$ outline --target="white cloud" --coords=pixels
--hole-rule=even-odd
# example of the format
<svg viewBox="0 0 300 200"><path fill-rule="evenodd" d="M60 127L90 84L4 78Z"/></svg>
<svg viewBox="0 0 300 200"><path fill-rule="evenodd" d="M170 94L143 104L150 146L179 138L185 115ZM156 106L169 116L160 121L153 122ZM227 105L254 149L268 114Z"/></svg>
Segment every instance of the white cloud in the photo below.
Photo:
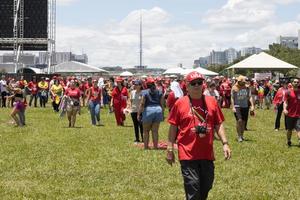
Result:
<svg viewBox="0 0 300 200"><path fill-rule="evenodd" d="M275 42L278 35L296 35L299 28L300 30L300 22L290 22L278 23L274 17L274 10L273 5L264 5L255 11L253 8L259 0L254 0L256 3L245 3L245 0L231 0L219 10L211 11L204 17L209 19L209 23L203 28L198 28L182 25L167 23L172 20L172 15L164 10L157 7L147 10L143 10L144 34L144 64L153 67L168 67L175 66L179 63L183 63L187 67L191 67L195 58L207 55L212 49L217 50L223 50L226 48L233 47L237 48L249 46L255 46L265 48L271 43ZM67 51L71 50L76 53L80 53L83 51L88 54L90 63L97 66L114 66L118 65L122 66L131 67L139 63L139 25L140 11L133 11L120 21L111 21L102 27L73 27L57 26L57 51ZM255 19L248 19L246 14L241 16L247 23L243 23L237 19L228 11L237 9L247 11L255 16ZM217 18L213 18L211 12L219 12L220 18L222 23L218 22ZM276 0L276 4L281 3ZM221 15L225 15L223 19Z"/></svg>

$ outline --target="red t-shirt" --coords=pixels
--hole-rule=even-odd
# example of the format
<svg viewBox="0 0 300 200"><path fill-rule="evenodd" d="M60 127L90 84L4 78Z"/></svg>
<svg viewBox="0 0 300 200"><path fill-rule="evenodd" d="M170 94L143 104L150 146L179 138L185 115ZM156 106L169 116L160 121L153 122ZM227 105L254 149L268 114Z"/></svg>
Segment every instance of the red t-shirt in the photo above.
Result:
<svg viewBox="0 0 300 200"><path fill-rule="evenodd" d="M28 87L31 91L31 94L35 95L36 93L37 95L38 89L38 84L35 82L31 81L30 83L29 81Z"/></svg>
<svg viewBox="0 0 300 200"><path fill-rule="evenodd" d="M77 88L73 88L75 89L68 88L66 91L66 95L72 98L76 99L80 100L79 99L81 95L80 94L80 90Z"/></svg>
<svg viewBox="0 0 300 200"><path fill-rule="evenodd" d="M289 92L287 92L286 99L288 104L287 111L288 109L288 114L287 116L295 118L299 118L300 116L300 90L294 91L293 89L289 89Z"/></svg>
<svg viewBox="0 0 300 200"><path fill-rule="evenodd" d="M101 99L101 97L102 89L98 87L93 87L91 88L90 89L90 96L89 100L96 102L96 101L100 101Z"/></svg>
<svg viewBox="0 0 300 200"><path fill-rule="evenodd" d="M204 138L200 138L198 134L195 133L194 127L200 123L200 121L196 115L191 111L189 97L185 95L185 97L178 99L175 104L169 115L168 122L173 125L178 127L178 133L177 137L178 145L178 152L179 160L214 160L213 144L214 134L214 129L216 125L220 125L224 120L223 114L217 102L214 97L205 96L205 102L208 112L206 122L207 120L207 124L208 132ZM205 119L205 114L200 108L204 108L202 99L197 100L192 100L192 105L201 116Z"/></svg>
<svg viewBox="0 0 300 200"><path fill-rule="evenodd" d="M126 108L127 105L128 91L126 87L123 87L121 90L121 92L118 87L115 87L112 92L111 96L113 97L113 102L114 106L119 107L119 106L123 108Z"/></svg>
<svg viewBox="0 0 300 200"><path fill-rule="evenodd" d="M173 91L171 91L168 96L167 101L166 103L170 111L172 109L174 105L177 100L177 98L175 98L175 95Z"/></svg>

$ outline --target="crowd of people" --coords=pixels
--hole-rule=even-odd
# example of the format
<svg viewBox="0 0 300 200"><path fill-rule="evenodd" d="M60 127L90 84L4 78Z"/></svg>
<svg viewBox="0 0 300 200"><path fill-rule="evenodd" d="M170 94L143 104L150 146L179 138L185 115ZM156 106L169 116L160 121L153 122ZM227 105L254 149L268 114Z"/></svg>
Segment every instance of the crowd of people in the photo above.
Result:
<svg viewBox="0 0 300 200"><path fill-rule="evenodd" d="M192 72L185 77L169 78L156 78L148 77L143 79L135 78L110 77L106 79L89 77L83 78L54 76L50 78L41 77L39 81L34 75L28 83L22 75L18 80L2 75L0 82L1 99L0 103L1 107L12 107L11 116L17 126L25 126L25 113L26 107L37 107L39 102L39 106L43 109L50 100L54 111L61 116L67 115L68 127L75 127L77 115L81 113L81 107L88 107L91 119L91 125L104 126L100 117L101 108L108 107L109 113L114 113L117 126L123 126L127 115L131 115L134 128L134 143L144 142L144 149L149 149L149 137L151 132L154 149L158 149L160 123L164 121L165 107L169 110L168 122L170 123L167 152L167 162L172 165L174 161L174 144L178 145L178 151L187 199L206 199L214 179L213 152L213 142L216 137L222 142L225 159L230 159L231 151L226 137L223 123L224 119L221 108L231 108L236 119L237 142L245 141L244 133L247 129L248 115L255 115L255 109L271 109L272 103L277 115L274 120L274 130L279 131L282 113L284 114L285 128L287 132L287 145L291 146L292 131L296 130L300 147L300 101L299 78L272 80L267 77L263 80L256 80L241 76L230 78L219 76L211 78L206 78L197 72Z"/></svg>
<svg viewBox="0 0 300 200"><path fill-rule="evenodd" d="M34 75L30 81L26 81L23 76L16 80L8 76L2 75L0 82L0 88L1 96L0 103L1 107L10 107L14 108L11 115L17 125L21 126L25 125L25 109L27 106L32 107L37 107L39 101L39 107L44 108L50 99L54 111L62 114L67 113L70 127L75 127L76 116L80 111L81 107L87 106L91 116L91 125L102 125L100 118L100 111L102 107L108 107L110 113L114 113L117 126L124 126L126 115L130 113L134 126L135 138L134 142L146 141L145 148L147 148L149 133L151 131L153 138L154 147L157 148L157 142L159 125L164 119L164 109L167 108L170 112L176 101L182 97L187 95L187 81L183 78L155 78L149 77L145 79L113 77L105 79L104 78L94 79L90 77L79 79L75 77L61 77L53 76L51 79L42 77L38 80ZM299 84L295 85L299 79L292 80L290 79L270 80L267 76L264 80L259 80L249 79L243 76L229 78L221 76L217 76L212 78L206 78L203 82L203 95L208 96L213 96L221 108L232 108L234 114L237 121L236 127L237 133L237 140L241 143L244 139L244 132L247 128L248 116L255 114L253 109L270 109L272 104L277 113L274 122L274 128L276 132L280 129L280 120L283 112L285 118L285 129L288 130L293 122L290 118L298 117L297 101L289 100L294 97L300 98L297 94ZM295 108L295 111L288 111L291 107ZM20 112L22 117L17 118ZM292 106L288 104L297 104Z"/></svg>

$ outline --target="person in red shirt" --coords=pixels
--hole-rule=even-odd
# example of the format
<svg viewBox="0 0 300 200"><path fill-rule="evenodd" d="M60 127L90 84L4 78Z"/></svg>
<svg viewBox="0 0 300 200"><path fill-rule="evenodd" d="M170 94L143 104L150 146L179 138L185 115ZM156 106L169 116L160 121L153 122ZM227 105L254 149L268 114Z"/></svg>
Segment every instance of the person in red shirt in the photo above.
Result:
<svg viewBox="0 0 300 200"><path fill-rule="evenodd" d="M202 89L204 78L199 72L191 72L186 77L188 95L178 100L171 111L169 117L168 122L170 123L167 152L167 162L172 165L175 161L174 152L174 145L177 138L178 150L178 155L181 166L182 175L184 180L184 186L186 195L186 199L206 199L209 191L212 187L214 176L214 153L213 148L214 134L214 130L216 130L223 144L223 149L226 160L231 157L231 152L225 135L225 131L223 123L224 117L220 108L214 97L206 96L202 95Z"/></svg>
<svg viewBox="0 0 300 200"><path fill-rule="evenodd" d="M76 117L76 116L80 109L80 91L75 85L75 81L73 80L71 80L69 84L69 88L66 90L65 95L66 95L68 99L67 108L67 114L69 123L69 127L75 127Z"/></svg>
<svg viewBox="0 0 300 200"><path fill-rule="evenodd" d="M88 104L91 116L92 125L96 126L96 119L99 127L101 125L100 120L100 113L102 94L102 90L99 86L98 88L98 81L94 79L92 87L89 88L87 92L87 94Z"/></svg>
<svg viewBox="0 0 300 200"><path fill-rule="evenodd" d="M291 144L291 138L293 129L295 129L297 133L299 146L300 146L300 96L299 83L299 79L294 79L292 83L292 87L288 92L286 95L283 107L283 112L286 116L287 134L287 144L290 148Z"/></svg>
<svg viewBox="0 0 300 200"><path fill-rule="evenodd" d="M171 87L171 91L168 96L166 104L169 109L170 112L176 102L179 98L183 97L183 91L181 89L180 85L177 81L173 81L171 84L170 89Z"/></svg>
<svg viewBox="0 0 300 200"><path fill-rule="evenodd" d="M230 108L231 102L231 86L228 80L224 79L220 87L220 94L222 97L222 102L221 104L223 108Z"/></svg>
<svg viewBox="0 0 300 200"><path fill-rule="evenodd" d="M118 126L124 126L125 116L125 115L123 112L123 111L127 106L128 91L126 87L123 86L123 79L119 77L119 78L116 79L117 85L113 90L111 96L112 96L111 103L111 108L112 106L115 114L116 121Z"/></svg>
<svg viewBox="0 0 300 200"><path fill-rule="evenodd" d="M280 123L281 117L283 110L283 106L285 97L288 92L288 81L284 81L282 84L282 88L281 86L276 93L276 94L273 100L273 104L276 111L275 129L275 131L278 131L280 127ZM285 119L285 128L286 126L286 117Z"/></svg>
<svg viewBox="0 0 300 200"><path fill-rule="evenodd" d="M37 103L38 91L38 84L35 76L31 79L33 80L29 82L27 86L28 90L30 91L30 95L29 106L31 107L33 99L34 101L34 107L37 107Z"/></svg>

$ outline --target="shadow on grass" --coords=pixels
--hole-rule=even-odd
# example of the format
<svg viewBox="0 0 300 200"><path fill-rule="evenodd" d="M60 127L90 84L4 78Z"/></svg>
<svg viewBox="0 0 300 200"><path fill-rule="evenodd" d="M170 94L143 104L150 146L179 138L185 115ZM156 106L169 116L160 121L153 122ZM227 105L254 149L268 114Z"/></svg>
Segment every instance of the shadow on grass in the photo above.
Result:
<svg viewBox="0 0 300 200"><path fill-rule="evenodd" d="M85 127L70 127L66 126L62 128L69 129L81 129Z"/></svg>

